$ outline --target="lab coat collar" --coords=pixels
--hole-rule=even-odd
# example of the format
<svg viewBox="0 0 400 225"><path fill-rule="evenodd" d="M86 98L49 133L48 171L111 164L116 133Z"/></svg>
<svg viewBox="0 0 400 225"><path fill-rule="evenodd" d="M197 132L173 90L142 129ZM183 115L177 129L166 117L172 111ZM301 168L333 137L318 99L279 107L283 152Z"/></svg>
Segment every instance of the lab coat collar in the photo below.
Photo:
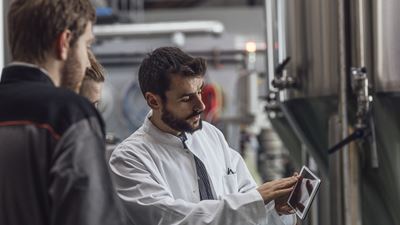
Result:
<svg viewBox="0 0 400 225"><path fill-rule="evenodd" d="M149 118L153 115L151 110L147 115L143 125L143 130L158 141L167 145L169 145L180 149L184 148L184 146L180 138L174 135L165 132L161 130L152 123ZM191 149L192 143L192 135L189 133L185 132L187 139L185 143L189 150Z"/></svg>

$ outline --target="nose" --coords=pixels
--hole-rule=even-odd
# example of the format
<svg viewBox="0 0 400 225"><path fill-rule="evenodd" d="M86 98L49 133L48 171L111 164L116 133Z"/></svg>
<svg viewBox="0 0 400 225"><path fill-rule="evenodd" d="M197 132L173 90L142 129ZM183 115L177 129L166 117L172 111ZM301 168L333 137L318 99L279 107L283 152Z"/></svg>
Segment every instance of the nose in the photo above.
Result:
<svg viewBox="0 0 400 225"><path fill-rule="evenodd" d="M197 99L195 107L196 111L204 111L206 107L203 101L202 100L201 94L198 94L196 99Z"/></svg>

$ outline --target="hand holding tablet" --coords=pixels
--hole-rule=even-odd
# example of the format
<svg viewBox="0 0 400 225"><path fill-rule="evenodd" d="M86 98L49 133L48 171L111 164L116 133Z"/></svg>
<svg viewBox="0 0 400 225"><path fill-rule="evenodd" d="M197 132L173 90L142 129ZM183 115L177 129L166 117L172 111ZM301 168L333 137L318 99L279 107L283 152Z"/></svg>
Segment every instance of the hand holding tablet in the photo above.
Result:
<svg viewBox="0 0 400 225"><path fill-rule="evenodd" d="M305 218L315 196L318 191L321 181L317 176L312 173L310 169L305 166L303 166L300 173L300 177L296 183L294 188L290 194L287 202L290 207L294 210L297 216L301 219Z"/></svg>

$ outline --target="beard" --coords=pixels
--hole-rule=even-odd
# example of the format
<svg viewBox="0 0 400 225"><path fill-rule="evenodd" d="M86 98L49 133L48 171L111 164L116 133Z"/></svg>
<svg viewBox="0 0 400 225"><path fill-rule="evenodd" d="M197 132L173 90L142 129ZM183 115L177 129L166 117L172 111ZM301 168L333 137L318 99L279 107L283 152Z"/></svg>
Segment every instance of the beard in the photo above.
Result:
<svg viewBox="0 0 400 225"><path fill-rule="evenodd" d="M191 134L198 130L202 129L202 120L200 119L197 126L192 125L188 122L186 120L198 115L199 115L203 112L195 112L195 111L189 116L184 119L179 118L163 106L161 120L171 128L179 132L186 132Z"/></svg>
<svg viewBox="0 0 400 225"><path fill-rule="evenodd" d="M60 86L71 90L77 93L79 92L81 82L82 82L84 76L84 72L86 72L81 69L82 68L81 63L78 58L77 54L77 50L78 49L74 48L69 51L67 59L62 69L61 70L61 82Z"/></svg>

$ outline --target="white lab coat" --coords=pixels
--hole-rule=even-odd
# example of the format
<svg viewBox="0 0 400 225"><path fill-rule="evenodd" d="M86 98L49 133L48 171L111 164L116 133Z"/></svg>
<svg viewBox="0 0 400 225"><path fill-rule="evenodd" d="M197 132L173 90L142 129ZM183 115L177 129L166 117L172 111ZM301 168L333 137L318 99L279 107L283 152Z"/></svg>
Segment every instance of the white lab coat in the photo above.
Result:
<svg viewBox="0 0 400 225"><path fill-rule="evenodd" d="M203 129L187 135L186 144L189 150L185 149L179 137L160 131L147 117L142 127L119 145L112 154L110 160L110 166L118 194L123 201L126 209L132 221L138 225L176 225L180 224L195 225L205 224L224 225L271 224L296 224L296 219L294 215L284 216L278 216L275 210L273 201L265 206L262 198L256 189L256 185L240 155L229 147L222 133L209 123L203 121ZM196 169L193 155L197 156L204 164L209 176L214 195L218 200L206 200L200 201ZM228 169L234 172L228 175Z"/></svg>

